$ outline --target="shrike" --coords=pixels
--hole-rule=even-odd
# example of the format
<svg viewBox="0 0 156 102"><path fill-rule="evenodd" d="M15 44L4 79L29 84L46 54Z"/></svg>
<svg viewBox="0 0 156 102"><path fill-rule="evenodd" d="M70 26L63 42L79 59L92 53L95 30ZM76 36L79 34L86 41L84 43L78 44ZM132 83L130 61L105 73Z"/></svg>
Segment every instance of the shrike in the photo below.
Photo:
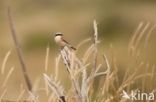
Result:
<svg viewBox="0 0 156 102"><path fill-rule="evenodd" d="M57 44L62 48L64 48L66 46L74 50L76 50L76 48L74 47L69 43L65 40L64 41L63 34L61 32L57 32L56 34L55 32L55 38L54 39Z"/></svg>

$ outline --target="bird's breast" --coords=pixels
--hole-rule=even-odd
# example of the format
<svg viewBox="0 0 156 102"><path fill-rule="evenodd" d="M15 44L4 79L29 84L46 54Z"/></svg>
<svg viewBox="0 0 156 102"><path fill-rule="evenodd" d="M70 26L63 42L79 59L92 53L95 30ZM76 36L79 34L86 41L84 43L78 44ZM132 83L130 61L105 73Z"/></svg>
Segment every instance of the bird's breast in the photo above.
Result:
<svg viewBox="0 0 156 102"><path fill-rule="evenodd" d="M57 43L61 41L61 36L56 36L55 39L56 44Z"/></svg>
<svg viewBox="0 0 156 102"><path fill-rule="evenodd" d="M65 44L63 40L62 42L62 37L60 36L56 36L55 38L55 42L60 46L65 46Z"/></svg>

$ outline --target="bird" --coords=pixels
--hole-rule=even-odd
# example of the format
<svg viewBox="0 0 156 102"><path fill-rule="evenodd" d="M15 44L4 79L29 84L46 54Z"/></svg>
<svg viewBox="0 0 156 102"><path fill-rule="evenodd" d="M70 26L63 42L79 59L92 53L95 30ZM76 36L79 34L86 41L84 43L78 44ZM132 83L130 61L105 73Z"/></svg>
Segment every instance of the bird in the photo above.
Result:
<svg viewBox="0 0 156 102"><path fill-rule="evenodd" d="M57 44L62 48L64 48L66 46L72 49L72 50L76 50L76 48L74 47L68 42L64 39L63 34L64 33L58 32L54 34L56 35L55 36L54 39L56 43Z"/></svg>

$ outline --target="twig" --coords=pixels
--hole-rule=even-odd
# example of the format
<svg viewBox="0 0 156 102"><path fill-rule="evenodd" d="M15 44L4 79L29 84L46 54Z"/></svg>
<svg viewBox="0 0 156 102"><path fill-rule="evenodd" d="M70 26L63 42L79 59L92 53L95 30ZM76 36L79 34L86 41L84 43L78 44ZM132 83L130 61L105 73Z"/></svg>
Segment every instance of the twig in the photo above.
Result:
<svg viewBox="0 0 156 102"><path fill-rule="evenodd" d="M30 79L28 75L26 66L23 56L20 46L18 40L16 36L16 32L14 26L12 18L11 11L10 7L8 7L8 9L7 14L10 27L12 36L16 49L18 56L21 66L21 67L24 77L26 83L29 91L32 91L32 85Z"/></svg>

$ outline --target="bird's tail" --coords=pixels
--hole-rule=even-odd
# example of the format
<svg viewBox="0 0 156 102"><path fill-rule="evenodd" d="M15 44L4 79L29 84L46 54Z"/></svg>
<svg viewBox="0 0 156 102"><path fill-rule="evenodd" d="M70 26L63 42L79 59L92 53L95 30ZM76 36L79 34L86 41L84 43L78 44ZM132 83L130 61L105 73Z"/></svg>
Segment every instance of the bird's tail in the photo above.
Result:
<svg viewBox="0 0 156 102"><path fill-rule="evenodd" d="M66 45L73 50L76 50L76 48L69 44Z"/></svg>
<svg viewBox="0 0 156 102"><path fill-rule="evenodd" d="M76 50L76 48L72 46L70 48L74 50Z"/></svg>

